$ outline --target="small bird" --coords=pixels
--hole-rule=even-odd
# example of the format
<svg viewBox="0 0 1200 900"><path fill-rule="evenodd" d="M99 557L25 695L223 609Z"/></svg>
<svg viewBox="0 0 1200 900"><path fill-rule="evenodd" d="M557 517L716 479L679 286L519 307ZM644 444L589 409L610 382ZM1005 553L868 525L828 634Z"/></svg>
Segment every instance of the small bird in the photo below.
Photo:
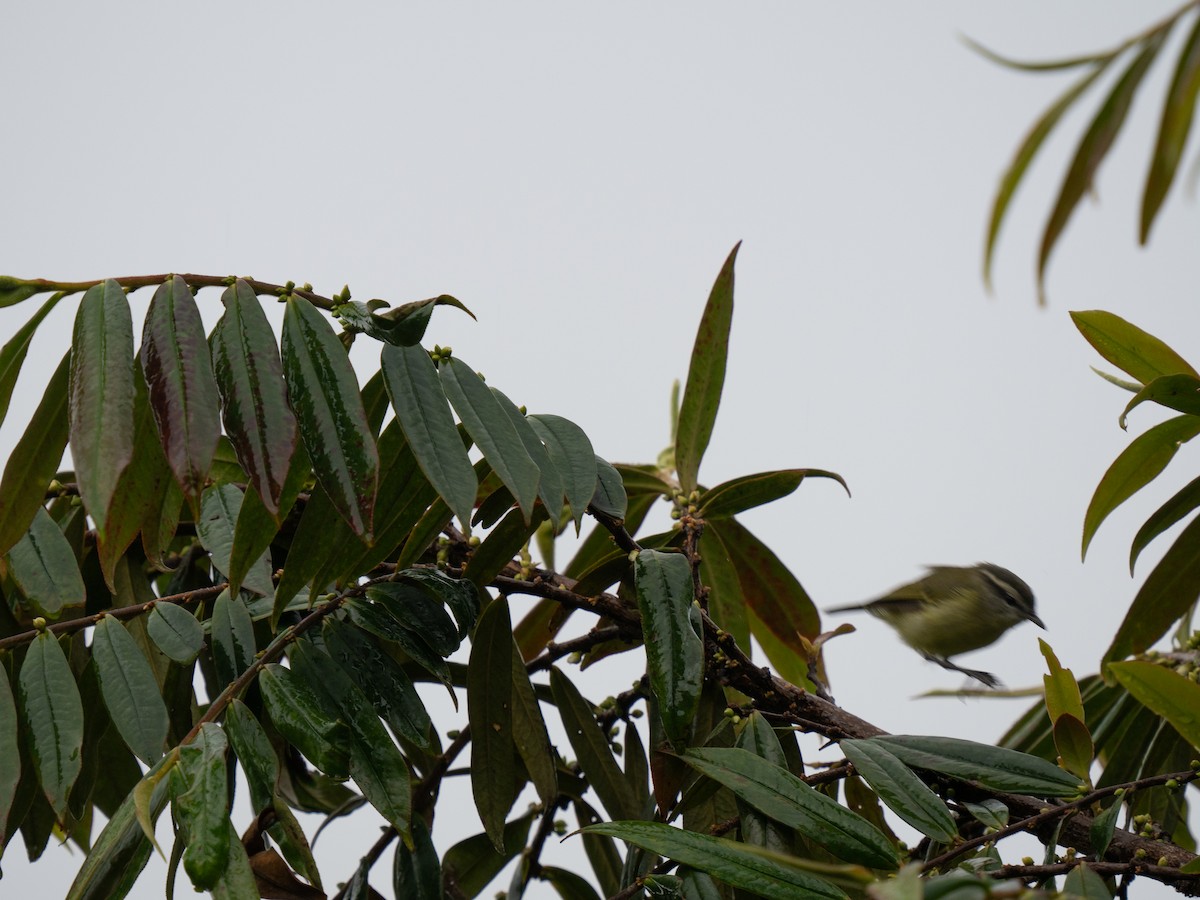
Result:
<svg viewBox="0 0 1200 900"><path fill-rule="evenodd" d="M1045 630L1045 626L1035 612L1035 598L1029 586L1011 571L990 563L979 563L972 567L930 566L926 577L896 588L884 596L863 604L831 608L827 612L865 610L893 627L904 642L927 659L949 670L958 671L994 688L999 686L999 680L990 673L958 667L948 658L990 645L1011 627L1022 621L1030 621Z"/></svg>

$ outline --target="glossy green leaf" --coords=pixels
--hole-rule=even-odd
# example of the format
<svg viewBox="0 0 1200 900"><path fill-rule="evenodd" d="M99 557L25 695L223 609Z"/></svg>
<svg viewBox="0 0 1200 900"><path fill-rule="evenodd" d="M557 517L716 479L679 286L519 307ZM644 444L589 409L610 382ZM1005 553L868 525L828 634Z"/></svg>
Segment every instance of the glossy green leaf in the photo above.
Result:
<svg viewBox="0 0 1200 900"><path fill-rule="evenodd" d="M511 659L512 675L512 711L513 737L517 751L543 804L549 809L556 801L558 796L557 768L555 754L533 685L514 641Z"/></svg>
<svg viewBox="0 0 1200 900"><path fill-rule="evenodd" d="M739 647L745 652L751 653L750 626L746 608L746 600L742 592L740 574L720 540L719 531L706 531L700 565L701 582L708 588L708 613L716 625L733 636Z"/></svg>
<svg viewBox="0 0 1200 900"><path fill-rule="evenodd" d="M910 767L925 769L977 782L990 789L1030 794L1039 797L1061 797L1074 795L1083 786L1077 777L1040 758L1001 747L946 737L905 735L889 735L871 738Z"/></svg>
<svg viewBox="0 0 1200 900"><path fill-rule="evenodd" d="M101 539L105 536L108 510L121 473L132 459L134 435L133 411L134 399L132 322L128 302L120 285L111 279L88 290L81 302L76 316L72 344L69 398L69 424L70 442L79 489Z"/></svg>
<svg viewBox="0 0 1200 900"><path fill-rule="evenodd" d="M1123 807L1123 802L1117 797L1112 803L1093 819L1089 832L1092 848L1092 857L1102 861L1111 842L1116 824Z"/></svg>
<svg viewBox="0 0 1200 900"><path fill-rule="evenodd" d="M441 864L428 830L423 821L419 819L414 820L412 829L413 845L411 849L402 842L398 843L394 859L393 876L394 896L419 900L442 900L443 895Z"/></svg>
<svg viewBox="0 0 1200 900"><path fill-rule="evenodd" d="M1052 730L1061 765L1067 770L1085 781L1089 781L1091 764L1095 755L1093 742L1086 726L1083 721L1070 714L1064 714L1055 719Z"/></svg>
<svg viewBox="0 0 1200 900"><path fill-rule="evenodd" d="M60 821L66 817L68 795L81 770L81 759L84 730L84 716L79 690L69 664L56 638L48 631L42 631L30 644L19 674L21 705L29 735L32 761L47 801Z"/></svg>
<svg viewBox="0 0 1200 900"><path fill-rule="evenodd" d="M675 464L681 488L686 495L696 488L700 464L711 437L717 414L724 381L734 300L734 268L740 245L740 241L730 253L716 279L703 312L690 359L688 375L680 409L675 441Z"/></svg>
<svg viewBox="0 0 1200 900"><path fill-rule="evenodd" d="M623 520L628 509L628 500L620 473L609 463L597 455L595 459L597 470L597 478L590 504L596 510L617 520Z"/></svg>
<svg viewBox="0 0 1200 900"><path fill-rule="evenodd" d="M704 646L700 631L699 610L693 603L693 584L691 566L683 554L643 549L634 560L635 584L645 643L650 686L659 702L665 732L671 743L680 748L687 744L698 708L704 675Z"/></svg>
<svg viewBox="0 0 1200 900"><path fill-rule="evenodd" d="M1112 900L1113 894L1106 885L1103 877L1095 872L1085 862L1081 862L1068 873L1063 885L1063 895L1074 900Z"/></svg>
<svg viewBox="0 0 1200 900"><path fill-rule="evenodd" d="M212 655L218 678L222 686L230 684L253 664L257 650L252 619L241 596L233 597L225 589L217 597L213 607L211 622Z"/></svg>
<svg viewBox="0 0 1200 900"><path fill-rule="evenodd" d="M896 849L886 837L862 818L810 786L787 770L741 748L690 748L681 758L696 770L732 790L736 795L773 819L796 829L841 859L875 868L894 869L898 867Z"/></svg>
<svg viewBox="0 0 1200 900"><path fill-rule="evenodd" d="M468 714L472 732L471 780L472 792L480 818L497 851L504 853L504 823L516 795L516 748L513 731L513 661L514 647L507 601L501 598L488 605L480 616L472 641L467 680Z"/></svg>
<svg viewBox="0 0 1200 900"><path fill-rule="evenodd" d="M1184 416L1176 417L1156 425L1134 439L1110 466L1097 486L1085 515L1082 546L1084 556L1098 528L1109 514L1163 471L1182 445L1200 433L1200 417Z"/></svg>
<svg viewBox="0 0 1200 900"><path fill-rule="evenodd" d="M554 888L561 900L601 900L600 896L595 889L584 877L573 871L551 866L542 866L540 870L540 878L548 883Z"/></svg>
<svg viewBox="0 0 1200 900"><path fill-rule="evenodd" d="M963 802L964 806L977 821L989 828L1000 829L1007 826L1010 813L1008 807L998 799L990 798L977 803Z"/></svg>
<svg viewBox="0 0 1200 900"><path fill-rule="evenodd" d="M396 735L423 749L431 747L428 737L432 723L428 713L410 678L393 658L382 651L364 631L328 617L322 625L327 653L341 666L372 704L379 716L387 722Z"/></svg>
<svg viewBox="0 0 1200 900"><path fill-rule="evenodd" d="M1143 194L1139 240L1145 245L1155 219L1175 177L1179 162L1186 147L1191 128L1200 87L1200 19L1198 19L1182 47L1172 80L1167 92L1158 134Z"/></svg>
<svg viewBox="0 0 1200 900"><path fill-rule="evenodd" d="M45 292L50 288L43 284L39 284L37 279L33 281L15 278L11 276L0 276L0 308L15 305L39 293Z"/></svg>
<svg viewBox="0 0 1200 900"><path fill-rule="evenodd" d="M1128 661L1112 663L1109 667L1111 673L1138 701L1165 719L1195 748L1200 748L1200 719L1196 713L1200 708L1200 686L1171 669L1151 662Z"/></svg>
<svg viewBox="0 0 1200 900"><path fill-rule="evenodd" d="M1184 359L1161 340L1114 314L1103 310L1070 312L1071 319L1083 336L1102 357L1144 385L1161 376L1181 373L1197 376L1197 372Z"/></svg>
<svg viewBox="0 0 1200 900"><path fill-rule="evenodd" d="M1190 609L1200 595L1200 518L1195 518L1186 526L1149 575L1136 595L1104 656L1106 662L1123 659L1132 654L1145 651Z"/></svg>
<svg viewBox="0 0 1200 900"><path fill-rule="evenodd" d="M251 867L245 848L231 826L226 828L227 854L227 864L211 892L212 900L251 900L260 896L258 889L255 870Z"/></svg>
<svg viewBox="0 0 1200 900"><path fill-rule="evenodd" d="M31 319L18 329L0 350L0 424L6 418L12 394L35 332L39 325L66 294L59 292L51 296L38 310Z"/></svg>
<svg viewBox="0 0 1200 900"><path fill-rule="evenodd" d="M1080 200L1093 186L1096 172L1107 154L1124 122L1136 92L1161 47L1166 35L1165 31L1149 37L1121 76L1085 131L1063 181L1057 200L1045 227L1038 259L1038 283L1040 289L1044 284L1046 267L1052 251Z"/></svg>
<svg viewBox="0 0 1200 900"><path fill-rule="evenodd" d="M946 844L952 842L957 834L957 826L944 801L939 797L902 762L883 746L868 739L864 740L842 740L839 745L856 770L893 812L910 825L933 840Z"/></svg>
<svg viewBox="0 0 1200 900"><path fill-rule="evenodd" d="M129 748L147 765L153 765L162 755L169 727L168 713L149 662L120 621L106 616L98 622L93 631L92 650L103 697L113 723Z"/></svg>
<svg viewBox="0 0 1200 900"><path fill-rule="evenodd" d="M27 532L8 552L5 558L7 572L21 593L25 606L34 614L57 620L64 609L81 607L85 599L85 587L74 551L58 525L44 508L39 507Z"/></svg>
<svg viewBox="0 0 1200 900"><path fill-rule="evenodd" d="M297 677L291 670L277 664L270 664L261 671L258 680L266 707L277 731L318 768L334 779L345 779L349 773L349 750L346 723L330 718L326 713L321 700L308 682Z"/></svg>
<svg viewBox="0 0 1200 900"><path fill-rule="evenodd" d="M227 574L231 585L242 586L248 576L254 581L260 580L263 573L261 566L265 564L266 582L270 582L271 569L269 548L278 533L281 521L270 513L252 486L248 486L241 503L234 529ZM284 515L293 507L309 473L307 454L302 447L297 447L279 501Z"/></svg>
<svg viewBox="0 0 1200 900"><path fill-rule="evenodd" d="M464 579L454 578L436 569L423 567L400 569L395 574L393 580L415 584L433 596L437 601L446 605L453 614L458 624L458 635L463 638L471 631L481 610L480 596L478 591L472 583Z"/></svg>
<svg viewBox="0 0 1200 900"><path fill-rule="evenodd" d="M214 567L222 573L230 572L236 525L243 503L242 491L233 484L218 484L206 488L201 497L200 516L196 523L198 536L205 549L211 554ZM269 559L264 553L249 570L239 586L231 584L232 591L241 588L262 596L271 596L274 591L271 576Z"/></svg>
<svg viewBox="0 0 1200 900"><path fill-rule="evenodd" d="M302 589L311 584L313 595L325 588L324 584L314 583L314 578L340 549L343 542L330 539L345 527L345 534L352 534L322 487L317 483L311 492L291 541L281 577L275 590L275 604L272 621L276 624L284 608Z"/></svg>
<svg viewBox="0 0 1200 900"><path fill-rule="evenodd" d="M195 659L203 645L204 639L203 628L190 611L176 604L165 602L159 602L154 605L147 620L147 630L151 638L160 650L173 661L181 665L188 665Z"/></svg>
<svg viewBox="0 0 1200 900"><path fill-rule="evenodd" d="M252 288L240 279L221 296L226 311L213 331L211 339L214 372L222 399L223 423L241 465L265 507L274 515L280 512L279 503L297 437L296 419L289 404L282 365L274 334Z"/></svg>
<svg viewBox="0 0 1200 900"><path fill-rule="evenodd" d="M326 654L305 641L298 641L289 651L289 658L297 675L321 696L327 709L333 711L348 726L350 775L369 802L396 830L408 843L412 801L412 793L408 766L367 699L346 674Z"/></svg>
<svg viewBox="0 0 1200 900"><path fill-rule="evenodd" d="M584 834L598 834L612 836L710 874L729 885L779 900L811 900L818 897L841 898L848 896L837 887L801 868L804 861L725 839L690 832L657 822L613 822L590 825L582 830Z"/></svg>
<svg viewBox="0 0 1200 900"><path fill-rule="evenodd" d="M1015 155L1003 175L994 200L989 223L984 258L983 280L989 289L992 285L991 268L996 242L1011 200L1025 173L1047 137L1063 116L1107 68L1112 58L1096 60L1096 65L1066 91L1044 112L1021 142Z"/></svg>
<svg viewBox="0 0 1200 900"><path fill-rule="evenodd" d="M539 470L538 496L551 520L557 522L562 512L565 499L564 475L560 472L547 447L543 445L540 436L526 416L504 393L492 386L491 391L511 421L527 453Z"/></svg>
<svg viewBox="0 0 1200 900"><path fill-rule="evenodd" d="M1039 648L1046 661L1049 674L1043 677L1046 709L1052 722L1064 715L1070 715L1081 721L1085 721L1085 715L1080 688L1071 670L1064 668L1048 643L1039 637Z"/></svg>
<svg viewBox="0 0 1200 900"><path fill-rule="evenodd" d="M384 607L360 598L351 598L344 607L355 625L387 641L397 644L413 661L432 675L446 687L457 706L448 664L423 641L420 636L406 627Z"/></svg>
<svg viewBox="0 0 1200 900"><path fill-rule="evenodd" d="M505 409L481 378L463 360L453 357L439 364L438 372L443 389L467 431L501 480L511 491L527 520L531 519L538 492L540 473L537 465L530 456Z"/></svg>
<svg viewBox="0 0 1200 900"><path fill-rule="evenodd" d="M1158 536L1192 512L1200 507L1200 476L1189 483L1151 515L1141 527L1133 539L1130 554L1130 573L1133 574L1135 563L1141 552Z"/></svg>
<svg viewBox="0 0 1200 900"><path fill-rule="evenodd" d="M223 720L224 729L245 774L251 797L251 806L254 813L258 814L272 807L276 783L279 776L279 763L267 734L248 707L240 699L234 698L226 710Z"/></svg>
<svg viewBox="0 0 1200 900"><path fill-rule="evenodd" d="M6 831L6 824L17 796L18 785L22 775L22 769L18 739L18 725L17 712L6 667L0 662L0 849L5 846L9 836Z"/></svg>
<svg viewBox="0 0 1200 900"><path fill-rule="evenodd" d="M487 834L478 834L460 841L447 850L443 857L442 866L447 879L456 885L466 898L476 898L495 877L524 847L535 812L530 812L509 822L505 826L504 839L505 853L498 853Z"/></svg>
<svg viewBox="0 0 1200 900"><path fill-rule="evenodd" d="M844 480L837 473L816 469L788 469L753 474L736 478L721 484L703 493L700 499L699 517L707 519L728 518L752 508L772 502L792 493L805 478L827 478L835 480L849 492Z"/></svg>
<svg viewBox="0 0 1200 900"><path fill-rule="evenodd" d="M371 585L366 595L377 605L385 609L410 631L414 633L435 652L444 657L453 653L460 645L459 631L439 599L412 584L401 581L393 581Z"/></svg>
<svg viewBox="0 0 1200 900"><path fill-rule="evenodd" d="M388 346L382 352L382 370L394 410L419 465L428 480L463 524L469 524L478 485L475 473L453 419L437 370L427 352L419 346L401 348Z"/></svg>
<svg viewBox="0 0 1200 900"><path fill-rule="evenodd" d="M44 394L28 426L8 458L0 484L0 554L7 553L27 530L37 510L43 504L46 490L62 459L68 436L68 393L71 352L67 351L47 385Z"/></svg>
<svg viewBox="0 0 1200 900"><path fill-rule="evenodd" d="M590 440L582 429L572 421L555 415L540 414L528 416L528 421L545 446L563 481L565 495L578 529L596 487L597 469L596 457Z"/></svg>
<svg viewBox="0 0 1200 900"><path fill-rule="evenodd" d="M638 818L641 813L640 804L616 762L607 737L598 726L592 709L573 683L556 668L552 668L550 679L551 690L570 744L589 783L612 818Z"/></svg>
<svg viewBox="0 0 1200 900"><path fill-rule="evenodd" d="M180 762L171 772L174 810L185 831L187 842L183 860L184 868L195 887L204 891L213 888L226 869L230 856L230 837L232 826L229 817L228 794L228 778L226 768L227 741L223 730L213 723L205 723L193 741L180 747Z"/></svg>
<svg viewBox="0 0 1200 900"><path fill-rule="evenodd" d="M220 420L218 391L212 367L212 360L202 321L191 290L182 277L175 275L156 290L145 317L141 351L142 368L149 391L149 398L168 463L185 494L194 497L202 491L220 433Z"/></svg>
<svg viewBox="0 0 1200 900"><path fill-rule="evenodd" d="M1187 374L1180 374L1160 376L1139 390L1127 405L1120 419L1121 428L1126 427L1126 418L1131 410L1145 401L1151 401L1168 408L1194 416L1200 415L1200 379Z"/></svg>
<svg viewBox="0 0 1200 900"><path fill-rule="evenodd" d="M356 534L370 541L378 477L378 457L376 445L361 400L355 375L346 352L323 315L307 300L293 296L287 302L281 348L290 401L315 474L338 510Z"/></svg>

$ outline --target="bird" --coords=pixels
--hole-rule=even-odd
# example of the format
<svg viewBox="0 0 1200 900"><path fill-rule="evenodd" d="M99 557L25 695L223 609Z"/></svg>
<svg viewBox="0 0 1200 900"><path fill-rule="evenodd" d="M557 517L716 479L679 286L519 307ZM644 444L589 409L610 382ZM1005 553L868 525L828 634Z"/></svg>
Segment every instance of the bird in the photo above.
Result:
<svg viewBox="0 0 1200 900"><path fill-rule="evenodd" d="M991 563L982 562L972 566L928 566L924 577L896 588L879 598L860 604L826 609L831 613L865 610L893 627L905 643L925 658L949 670L960 672L992 688L1000 687L1000 680L989 673L961 667L950 661L950 657L990 645L1010 628L1023 621L1029 621L1043 629L1047 628L1035 612L1035 598L1029 586L1011 571Z"/></svg>

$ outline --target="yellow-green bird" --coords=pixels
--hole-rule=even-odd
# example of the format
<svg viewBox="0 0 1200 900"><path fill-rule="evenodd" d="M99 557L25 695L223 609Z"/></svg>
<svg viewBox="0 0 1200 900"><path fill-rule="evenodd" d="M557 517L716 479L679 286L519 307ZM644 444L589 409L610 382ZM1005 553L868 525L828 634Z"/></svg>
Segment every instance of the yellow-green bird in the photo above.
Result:
<svg viewBox="0 0 1200 900"><path fill-rule="evenodd" d="M972 567L930 566L926 576L914 582L900 586L883 596L863 604L831 608L827 612L865 610L893 627L904 642L923 656L947 669L963 673L990 687L997 687L1000 681L989 673L960 667L951 662L950 657L990 645L1012 626L1027 620L1044 629L1045 625L1035 612L1035 598L1029 586L1011 571L990 563L979 563Z"/></svg>

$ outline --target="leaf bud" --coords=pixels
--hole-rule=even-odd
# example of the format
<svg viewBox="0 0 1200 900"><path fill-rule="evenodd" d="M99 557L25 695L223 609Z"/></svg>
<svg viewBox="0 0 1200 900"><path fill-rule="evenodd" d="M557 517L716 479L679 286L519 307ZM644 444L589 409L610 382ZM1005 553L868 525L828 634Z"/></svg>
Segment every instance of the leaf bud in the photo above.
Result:
<svg viewBox="0 0 1200 900"><path fill-rule="evenodd" d="M34 628L39 632L44 632L47 627L47 622L45 618L39 616L34 618L32 623Z"/></svg>
<svg viewBox="0 0 1200 900"><path fill-rule="evenodd" d="M1167 857L1165 856L1160 856L1157 862L1158 866L1167 866L1169 861Z"/></svg>

